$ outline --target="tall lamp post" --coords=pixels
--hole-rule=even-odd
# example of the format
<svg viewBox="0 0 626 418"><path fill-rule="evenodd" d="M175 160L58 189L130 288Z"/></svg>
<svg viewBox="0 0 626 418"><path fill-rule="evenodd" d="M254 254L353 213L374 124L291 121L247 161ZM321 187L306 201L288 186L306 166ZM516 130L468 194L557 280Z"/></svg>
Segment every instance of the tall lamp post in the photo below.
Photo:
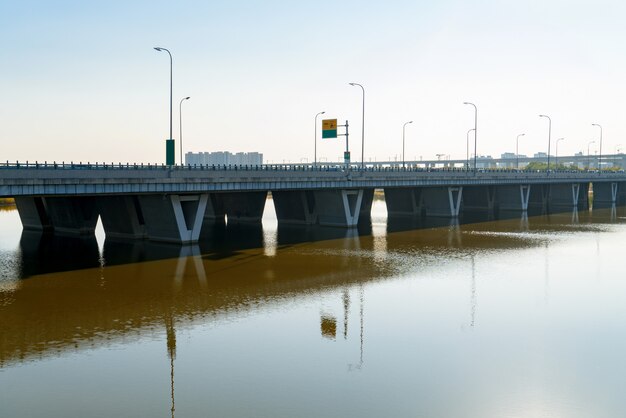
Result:
<svg viewBox="0 0 626 418"><path fill-rule="evenodd" d="M544 117L548 119L549 121L548 141L548 145L547 162L547 176L549 176L550 165L550 161L551 137L551 119L549 116L545 115L539 115L539 117Z"/></svg>
<svg viewBox="0 0 626 418"><path fill-rule="evenodd" d="M475 144L474 151L474 174L476 174L477 170L477 108L475 104L470 102L464 102L465 105L470 105L474 107L475 113L475 117L474 138L474 146Z"/></svg>
<svg viewBox="0 0 626 418"><path fill-rule="evenodd" d="M476 129L472 128L467 131L466 138L466 171L470 170L469 169L470 164L469 161L469 134Z"/></svg>
<svg viewBox="0 0 626 418"><path fill-rule="evenodd" d="M588 144L587 164L587 170L591 169L590 168L590 145L595 143L595 141L590 141Z"/></svg>
<svg viewBox="0 0 626 418"><path fill-rule="evenodd" d="M602 151L602 129L601 125L597 124L598 123L593 123L592 126L595 126L600 128L600 139L599 148L598 167L598 173L601 174L601 169L602 169L601 165Z"/></svg>
<svg viewBox="0 0 626 418"><path fill-rule="evenodd" d="M315 130L314 137L315 135L314 142L314 166L318 165L317 164L317 119L319 115L325 114L325 111L321 111L323 112L318 112L315 116Z"/></svg>
<svg viewBox="0 0 626 418"><path fill-rule="evenodd" d="M172 101L172 66L172 56L169 50L165 48L158 47L154 47L155 50L160 52L165 51L168 53L170 60L170 131L169 138L166 142L166 165L174 165L175 161L174 150L174 141L172 137L172 108L173 110Z"/></svg>
<svg viewBox="0 0 626 418"><path fill-rule="evenodd" d="M364 169L364 123L365 101L365 92L364 88L361 84L355 83L349 83L349 85L354 86L359 86L362 90L362 153L361 164L361 168Z"/></svg>
<svg viewBox="0 0 626 418"><path fill-rule="evenodd" d="M566 138L558 138L556 141L556 151L555 160L555 164L557 167L558 170L558 154L559 156L558 150L558 146L559 142L565 139Z"/></svg>
<svg viewBox="0 0 626 418"><path fill-rule="evenodd" d="M403 144L402 148L402 152L403 168L405 168L405 128L407 124L412 124L413 122L414 121L409 121L403 124L403 139L402 144Z"/></svg>
<svg viewBox="0 0 626 418"><path fill-rule="evenodd" d="M526 135L523 132L522 134L518 134L516 138L516 169L519 170L519 138Z"/></svg>
<svg viewBox="0 0 626 418"><path fill-rule="evenodd" d="M179 138L180 144L180 161L181 167L183 164L183 144L182 123L182 105L183 101L190 99L190 97L184 97L186 98L182 98L179 104L179 124L180 134Z"/></svg>

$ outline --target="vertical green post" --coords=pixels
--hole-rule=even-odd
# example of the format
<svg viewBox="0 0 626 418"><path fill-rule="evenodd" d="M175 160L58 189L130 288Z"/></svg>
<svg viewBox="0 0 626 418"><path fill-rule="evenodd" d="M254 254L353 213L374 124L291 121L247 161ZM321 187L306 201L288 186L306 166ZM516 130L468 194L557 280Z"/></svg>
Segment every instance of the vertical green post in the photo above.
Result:
<svg viewBox="0 0 626 418"><path fill-rule="evenodd" d="M167 139L166 142L166 165L171 166L175 165L175 144L173 139Z"/></svg>

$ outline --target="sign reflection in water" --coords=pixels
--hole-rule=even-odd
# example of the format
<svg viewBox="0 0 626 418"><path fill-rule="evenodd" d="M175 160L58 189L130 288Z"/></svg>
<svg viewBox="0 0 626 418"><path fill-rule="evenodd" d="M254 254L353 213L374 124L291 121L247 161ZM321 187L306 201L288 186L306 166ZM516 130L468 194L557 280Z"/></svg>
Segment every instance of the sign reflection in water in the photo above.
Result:
<svg viewBox="0 0 626 418"><path fill-rule="evenodd" d="M622 208L532 216L501 214L498 221L479 214L454 222L444 219L386 219L382 202L376 202L373 222L354 231L330 228L278 227L269 210L264 226L216 225L197 246L182 247L143 242L47 236L33 233L5 234L0 242L0 253L3 269L0 290L0 401L8 415L54 416L109 415L158 416L180 414L184 416L377 416L393 410L395 416L516 416L529 409L575 416L590 412L606 417L626 406L617 395L622 367L604 367L625 344L588 324L598 320L609 333L618 327L604 312L618 318L626 312L612 297L625 288L620 280L606 281L622 266L614 260L614 243L625 237ZM114 381L137 399L133 402L107 385L107 373L96 364L117 365ZM2 213L1 227L16 221L16 213ZM575 349L594 336L606 344ZM78 396L92 400L84 406L71 401ZM590 369L588 357L605 356ZM573 381L566 368L585 379ZM596 380L598 367L604 373L602 382Z"/></svg>

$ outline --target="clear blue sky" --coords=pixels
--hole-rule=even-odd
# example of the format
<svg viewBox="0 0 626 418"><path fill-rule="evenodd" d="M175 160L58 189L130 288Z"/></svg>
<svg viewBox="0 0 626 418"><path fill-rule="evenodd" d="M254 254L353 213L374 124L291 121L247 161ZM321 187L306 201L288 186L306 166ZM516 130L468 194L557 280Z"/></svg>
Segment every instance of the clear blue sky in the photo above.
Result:
<svg viewBox="0 0 626 418"><path fill-rule="evenodd" d="M626 150L626 119L623 115L626 92L626 4L618 1L400 1L378 2L348 1L289 2L275 1L138 1L110 2L0 0L0 119L1 133L0 160L162 161L169 128L169 62L166 54L153 51L154 45L171 49L174 59L174 138L178 139L178 101L186 95L192 98L183 105L185 151L261 151L269 161L313 159L313 115L324 109L328 116L350 121L353 160L360 159L361 90L347 84L354 81L366 87L365 159L400 158L402 122L415 120L407 129L407 158L433 158L437 152L464 159L466 131L473 126L473 110L461 102L472 101L479 106L478 154L499 155L514 148L516 134L524 132L519 152L529 154L547 149L547 122L536 115L544 112L553 118L553 138L566 137L559 150L561 154L585 150L598 133L591 123L601 123L604 128L604 152L613 152L618 143ZM341 140L319 140L319 158L338 159L344 147Z"/></svg>

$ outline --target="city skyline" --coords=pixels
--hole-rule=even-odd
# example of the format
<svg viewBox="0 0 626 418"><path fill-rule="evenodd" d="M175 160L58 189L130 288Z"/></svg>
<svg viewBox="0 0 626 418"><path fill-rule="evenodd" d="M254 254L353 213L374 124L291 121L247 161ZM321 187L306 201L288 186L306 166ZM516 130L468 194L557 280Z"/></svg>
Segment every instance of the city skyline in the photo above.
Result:
<svg viewBox="0 0 626 418"><path fill-rule="evenodd" d="M603 154L613 153L626 134L620 106L626 87L619 77L626 67L622 52L624 6L616 2L576 2L478 3L469 5L455 0L432 5L426 2L395 2L395 7L362 6L355 2L283 5L276 2L229 4L186 3L175 8L144 2L92 6L65 2L52 6L42 2L37 7L21 4L7 4L0 31L7 42L2 80L4 94L0 101L0 118L4 128L3 160L60 160L163 162L169 127L169 62L152 47L167 47L173 54L174 103L188 95L194 97L184 108L184 151L257 150L269 161L313 161L314 114L325 110L325 117L350 121L352 162L360 161L361 94L347 83L360 82L366 90L365 129L365 161L380 160L402 154L402 122L415 120L406 130L406 158L435 159L437 154L465 157L465 134L473 125L473 111L462 103L469 100L478 106L478 155L497 155L514 150L516 135L527 133L520 141L520 155L547 151L547 126L537 115L549 114L553 121L553 137L567 137L560 145L560 155L586 151L588 141L599 138L593 122L605 127ZM344 141L318 139L318 159L335 160L343 152ZM178 114L174 111L174 135L178 162Z"/></svg>

